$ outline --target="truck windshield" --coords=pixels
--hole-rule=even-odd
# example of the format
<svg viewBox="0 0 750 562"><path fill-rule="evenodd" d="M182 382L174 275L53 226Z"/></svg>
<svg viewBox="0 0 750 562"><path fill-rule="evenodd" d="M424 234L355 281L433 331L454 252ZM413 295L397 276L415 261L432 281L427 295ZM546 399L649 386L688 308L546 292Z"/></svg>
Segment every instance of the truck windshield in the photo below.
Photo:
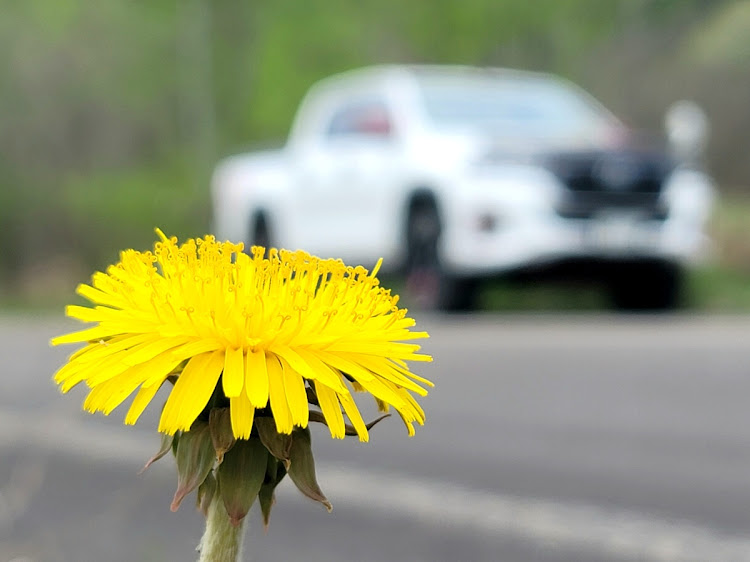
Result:
<svg viewBox="0 0 750 562"><path fill-rule="evenodd" d="M485 77L435 76L422 76L419 80L425 112L429 120L439 128L481 129L498 136L555 141L599 135L604 129L613 125L614 118L591 98L564 83L545 77L506 77L489 75Z"/></svg>

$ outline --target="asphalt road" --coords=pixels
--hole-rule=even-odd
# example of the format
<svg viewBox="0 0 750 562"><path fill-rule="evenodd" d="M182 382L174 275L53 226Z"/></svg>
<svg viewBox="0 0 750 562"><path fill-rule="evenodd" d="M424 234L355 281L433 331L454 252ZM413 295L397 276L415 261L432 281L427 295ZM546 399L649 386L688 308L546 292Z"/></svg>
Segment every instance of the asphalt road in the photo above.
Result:
<svg viewBox="0 0 750 562"><path fill-rule="evenodd" d="M511 562L680 561L713 562L750 560L750 317L522 316L420 317L420 325L433 335L424 347L436 360L419 371L438 385L422 403L429 419L411 440L398 419L388 419L372 431L370 444L332 441L320 427L313 434L321 485L335 507L332 514L298 494L290 483L283 484L267 535L262 533L258 512L249 514L248 561L494 561ZM136 473L158 444L153 410L135 427L122 427L120 410L108 418L80 413L82 390L60 397L49 377L70 350L49 349L48 337L66 331L71 324L47 318L1 317L0 322L0 562L184 561L196 559L194 549L202 530L202 521L188 499L175 515L168 510L175 483L171 459L165 459L140 476Z"/></svg>

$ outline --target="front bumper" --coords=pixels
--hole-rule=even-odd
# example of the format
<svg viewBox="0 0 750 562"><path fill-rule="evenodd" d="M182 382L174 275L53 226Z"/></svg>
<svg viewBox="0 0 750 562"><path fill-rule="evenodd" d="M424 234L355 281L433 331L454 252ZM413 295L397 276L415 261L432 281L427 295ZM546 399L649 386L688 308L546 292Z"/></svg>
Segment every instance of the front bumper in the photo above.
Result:
<svg viewBox="0 0 750 562"><path fill-rule="evenodd" d="M696 260L706 253L708 241L701 231L673 220L643 220L634 214L615 213L587 219L564 219L557 216L514 217L507 215L495 218L492 229L481 228L493 222L481 217L475 228L447 228L441 242L441 259L446 269L456 275L477 277L490 276L571 259L583 259L630 262L636 260L662 261L684 265Z"/></svg>

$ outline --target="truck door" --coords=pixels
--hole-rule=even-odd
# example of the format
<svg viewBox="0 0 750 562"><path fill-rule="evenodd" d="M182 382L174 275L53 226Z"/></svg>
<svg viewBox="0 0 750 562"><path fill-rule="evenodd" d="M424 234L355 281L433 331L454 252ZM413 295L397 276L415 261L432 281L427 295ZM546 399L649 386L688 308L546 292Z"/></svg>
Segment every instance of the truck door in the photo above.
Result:
<svg viewBox="0 0 750 562"><path fill-rule="evenodd" d="M311 241L315 240L317 251L326 256L339 257L349 262L371 266L383 253L388 217L388 195L395 180L396 147L392 120L384 102L374 98L346 101L333 113L315 157L316 177L309 186L304 203L309 219L306 223Z"/></svg>

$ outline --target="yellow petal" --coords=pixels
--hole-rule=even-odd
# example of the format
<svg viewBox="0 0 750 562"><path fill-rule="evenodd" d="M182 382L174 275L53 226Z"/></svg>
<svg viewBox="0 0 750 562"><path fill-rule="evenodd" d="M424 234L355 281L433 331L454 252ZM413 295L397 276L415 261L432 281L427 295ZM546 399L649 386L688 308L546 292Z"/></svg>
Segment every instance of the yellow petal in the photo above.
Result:
<svg viewBox="0 0 750 562"><path fill-rule="evenodd" d="M348 374L362 387L373 394L375 397L388 402L397 408L403 408L405 405L403 399L386 385L384 385L382 379L355 361L341 354L322 352L321 357L324 361L339 370Z"/></svg>
<svg viewBox="0 0 750 562"><path fill-rule="evenodd" d="M71 354L68 359L69 362L77 359L81 357L85 354L92 351L101 345L102 341L98 342L92 342L85 346L80 348ZM118 336L110 339L107 341L112 341L119 338L122 338L122 336Z"/></svg>
<svg viewBox="0 0 750 562"><path fill-rule="evenodd" d="M143 363L150 360L168 350L187 344L190 340L190 338L183 336L164 338L158 337L151 341L141 344L130 349L125 353L122 354L122 361L127 364L133 366Z"/></svg>
<svg viewBox="0 0 750 562"><path fill-rule="evenodd" d="M338 397L349 419L357 432L360 441L365 442L369 441L369 434L365 423L351 395L349 394L338 394Z"/></svg>
<svg viewBox="0 0 750 562"><path fill-rule="evenodd" d="M76 358L78 361L85 362L100 360L106 357L149 341L153 341L159 338L158 334L131 334L119 336L106 340L102 340L93 343L86 347L82 353Z"/></svg>
<svg viewBox="0 0 750 562"><path fill-rule="evenodd" d="M136 395L126 415L124 422L126 424L131 425L135 424L147 406L151 401L161 386L160 384L154 384L148 387L142 386Z"/></svg>
<svg viewBox="0 0 750 562"><path fill-rule="evenodd" d="M267 370L266 356L263 350L253 351L249 349L246 356L245 377L245 391L252 405L256 408L263 408L267 405L269 398L269 380Z"/></svg>
<svg viewBox="0 0 750 562"><path fill-rule="evenodd" d="M108 386L103 384L92 389L87 395L83 404L83 409L90 413L95 413L104 409L104 405L109 396L108 391Z"/></svg>
<svg viewBox="0 0 750 562"><path fill-rule="evenodd" d="M158 431L163 433L172 434L179 430L188 431L192 424L208 402L215 388L224 365L224 353L222 349L193 357L187 364L178 378L166 403L160 419Z"/></svg>
<svg viewBox="0 0 750 562"><path fill-rule="evenodd" d="M182 361L174 358L170 351L166 351L145 364L143 364L146 374L143 384L144 387L149 387L153 385L160 385L166 379L168 375L172 374Z"/></svg>
<svg viewBox="0 0 750 562"><path fill-rule="evenodd" d="M121 308L128 305L127 303L122 297L108 293L85 284L82 284L77 287L76 292L88 300L96 304L106 305Z"/></svg>
<svg viewBox="0 0 750 562"><path fill-rule="evenodd" d="M85 365L80 362L74 362L72 361L62 366L53 376L53 380L56 384L61 385L71 377L78 373L83 367ZM63 393L67 392L73 386L68 386L67 389L61 388Z"/></svg>
<svg viewBox="0 0 750 562"><path fill-rule="evenodd" d="M394 361L391 361L391 367L399 372L405 376L417 381L430 387L434 387L435 386L433 382L414 373L409 370L408 366L405 366Z"/></svg>
<svg viewBox="0 0 750 562"><path fill-rule="evenodd" d="M300 427L306 427L309 419L309 409L304 379L297 371L293 369L283 357L280 357L284 379L284 387L293 423Z"/></svg>
<svg viewBox="0 0 750 562"><path fill-rule="evenodd" d="M237 397L230 397L230 417L232 429L234 436L239 439L249 439L253 424L254 414L255 410L247 397L244 393L240 393Z"/></svg>
<svg viewBox="0 0 750 562"><path fill-rule="evenodd" d="M192 343L179 347L173 351L173 356L182 360L191 358L202 354L220 349L222 347L222 343L218 339L212 338L207 339L201 339Z"/></svg>
<svg viewBox="0 0 750 562"><path fill-rule="evenodd" d="M345 436L345 424L338 399L337 394L325 385L317 381L314 381L316 394L323 414L326 419L328 427L333 438L343 439Z"/></svg>
<svg viewBox="0 0 750 562"><path fill-rule="evenodd" d="M242 391L245 377L243 351L241 348L227 348L225 355L225 362L222 376L223 388L224 392L227 397L237 397Z"/></svg>
<svg viewBox="0 0 750 562"><path fill-rule="evenodd" d="M375 401L379 412L386 413L390 412L390 406L388 403L381 400L375 397Z"/></svg>
<svg viewBox="0 0 750 562"><path fill-rule="evenodd" d="M396 357L406 359L411 359L420 348L418 344L409 344L397 342L359 341L355 340L343 339L326 348L332 352L355 352L387 357Z"/></svg>
<svg viewBox="0 0 750 562"><path fill-rule="evenodd" d="M100 326L96 326L90 328L52 338L50 342L53 346L70 343L88 342L97 340L119 334L120 331L102 327Z"/></svg>
<svg viewBox="0 0 750 562"><path fill-rule="evenodd" d="M362 380L374 379L374 374L357 363L339 354L322 351L317 352L317 353L321 360L340 371L346 373L361 382Z"/></svg>
<svg viewBox="0 0 750 562"><path fill-rule="evenodd" d="M96 386L126 371L130 366L122 362L118 356L114 355L106 358L100 361L87 362L78 370L74 373L69 373L61 386L62 391L66 392L71 388L80 382L86 381L89 386Z"/></svg>
<svg viewBox="0 0 750 562"><path fill-rule="evenodd" d="M266 362L269 386L269 395L271 408L278 432L286 434L291 434L293 427L292 416L289 407L284 386L284 377L281 365L278 358L272 354L266 354Z"/></svg>
<svg viewBox="0 0 750 562"><path fill-rule="evenodd" d="M350 354L351 358L378 376L410 390L422 396L426 396L428 392L417 384L392 367L393 364L387 358L369 356L362 354Z"/></svg>
<svg viewBox="0 0 750 562"><path fill-rule="evenodd" d="M115 391L110 391L110 398L105 402L103 411L105 415L108 415L128 397L135 391L142 382L144 377L144 370L142 366L137 366L129 369L115 379L106 382L112 384L119 383L119 388Z"/></svg>
<svg viewBox="0 0 750 562"><path fill-rule="evenodd" d="M403 412L399 411L398 410L399 415L404 423L407 429L409 437L413 437L415 435L415 431L413 425L413 420L408 419L404 414Z"/></svg>
<svg viewBox="0 0 750 562"><path fill-rule="evenodd" d="M425 412L419 404L407 391L401 390L400 393L404 398L405 400L410 406L414 414L414 418L420 425L424 425L425 417Z"/></svg>
<svg viewBox="0 0 750 562"><path fill-rule="evenodd" d="M96 322L102 319L95 308L86 307L75 305L68 305L65 309L66 316L80 320L84 322Z"/></svg>
<svg viewBox="0 0 750 562"><path fill-rule="evenodd" d="M101 411L107 416L128 397L133 393L142 381L142 373L140 367L131 367L120 374L94 387L85 400L83 408L87 411L92 412Z"/></svg>
<svg viewBox="0 0 750 562"><path fill-rule="evenodd" d="M289 362L292 367L304 377L313 380L319 380L337 392L343 392L346 390L338 376L318 357L314 351L299 347L295 349L287 347L282 347L277 353Z"/></svg>

